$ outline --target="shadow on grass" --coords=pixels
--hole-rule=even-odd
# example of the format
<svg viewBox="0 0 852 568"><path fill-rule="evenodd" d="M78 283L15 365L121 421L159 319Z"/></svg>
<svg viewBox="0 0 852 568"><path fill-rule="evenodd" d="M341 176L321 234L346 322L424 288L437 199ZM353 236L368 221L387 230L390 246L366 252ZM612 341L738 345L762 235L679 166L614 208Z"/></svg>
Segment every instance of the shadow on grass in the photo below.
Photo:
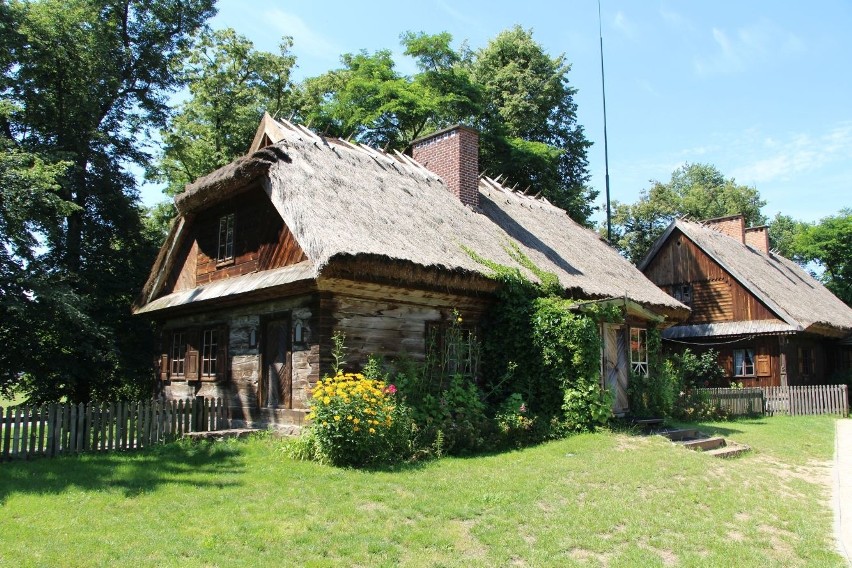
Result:
<svg viewBox="0 0 852 568"><path fill-rule="evenodd" d="M240 485L232 478L245 470L243 451L239 443L203 442L197 443L177 442L139 451L125 452L91 453L53 458L40 458L30 461L15 461L0 464L0 505L6 502L9 495L15 493L40 494L58 494L72 487L89 491L121 491L127 498L155 490L164 484L219 488Z"/></svg>

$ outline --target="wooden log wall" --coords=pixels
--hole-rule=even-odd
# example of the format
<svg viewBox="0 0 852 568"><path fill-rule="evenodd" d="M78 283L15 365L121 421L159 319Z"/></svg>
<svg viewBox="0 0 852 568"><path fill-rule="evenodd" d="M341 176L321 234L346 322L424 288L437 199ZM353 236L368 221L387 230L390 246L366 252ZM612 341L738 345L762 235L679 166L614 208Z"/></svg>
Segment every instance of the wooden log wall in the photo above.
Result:
<svg viewBox="0 0 852 568"><path fill-rule="evenodd" d="M49 457L83 452L129 450L139 449L174 440L190 432L215 431L228 428L227 412L222 399L200 398L176 401L152 401L75 404L57 403L39 406L21 405L4 409L0 406L0 461L44 456Z"/></svg>
<svg viewBox="0 0 852 568"><path fill-rule="evenodd" d="M672 293L673 286L692 284L693 288L692 312L686 324L729 321L764 320L777 320L777 316L708 255L679 231L675 231L666 242L652 262L644 271L645 275L667 293Z"/></svg>

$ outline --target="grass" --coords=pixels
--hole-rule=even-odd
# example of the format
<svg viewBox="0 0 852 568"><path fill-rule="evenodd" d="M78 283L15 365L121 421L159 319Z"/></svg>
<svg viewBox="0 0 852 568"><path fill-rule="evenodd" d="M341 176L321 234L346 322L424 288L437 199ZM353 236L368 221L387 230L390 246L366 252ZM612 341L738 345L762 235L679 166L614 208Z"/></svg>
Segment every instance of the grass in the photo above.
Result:
<svg viewBox="0 0 852 568"><path fill-rule="evenodd" d="M821 417L776 418L704 425L756 448L752 454L726 461L679 448L658 437L640 437L614 431L583 435L521 451L481 457L444 459L395 471L352 471L290 460L280 450L282 442L271 437L199 445L175 444L140 453L96 455L0 464L0 564L16 566L278 566L735 566L843 566L834 550L827 465L833 453L833 420Z"/></svg>
<svg viewBox="0 0 852 568"><path fill-rule="evenodd" d="M0 408L5 408L19 404L23 403L25 399L22 395L17 395L13 394L11 398L4 397L1 393L0 395Z"/></svg>

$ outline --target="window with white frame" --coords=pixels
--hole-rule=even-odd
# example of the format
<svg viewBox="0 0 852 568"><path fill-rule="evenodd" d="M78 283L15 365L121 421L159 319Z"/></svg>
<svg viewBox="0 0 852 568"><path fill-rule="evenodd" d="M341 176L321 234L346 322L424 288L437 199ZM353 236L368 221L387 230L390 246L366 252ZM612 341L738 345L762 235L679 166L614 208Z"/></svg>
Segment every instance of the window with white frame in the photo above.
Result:
<svg viewBox="0 0 852 568"><path fill-rule="evenodd" d="M692 301L693 293L692 284L681 284L673 286L672 294L675 299L686 305L691 305Z"/></svg>
<svg viewBox="0 0 852 568"><path fill-rule="evenodd" d="M217 262L222 262L234 259L234 214L232 213L219 218L219 233L217 255Z"/></svg>
<svg viewBox="0 0 852 568"><path fill-rule="evenodd" d="M755 376L755 358L753 349L735 349L733 353L734 355L734 376L740 377Z"/></svg>
<svg viewBox="0 0 852 568"><path fill-rule="evenodd" d="M177 331L172 334L171 357L171 364L170 375L179 377L185 374L186 340L186 334L181 331Z"/></svg>
<svg viewBox="0 0 852 568"><path fill-rule="evenodd" d="M215 378L217 375L218 341L218 329L208 329L203 332L201 367L201 376L205 378Z"/></svg>
<svg viewBox="0 0 852 568"><path fill-rule="evenodd" d="M647 338L647 330L642 328L634 328L630 327L630 357L631 369L633 373L648 376L648 361Z"/></svg>

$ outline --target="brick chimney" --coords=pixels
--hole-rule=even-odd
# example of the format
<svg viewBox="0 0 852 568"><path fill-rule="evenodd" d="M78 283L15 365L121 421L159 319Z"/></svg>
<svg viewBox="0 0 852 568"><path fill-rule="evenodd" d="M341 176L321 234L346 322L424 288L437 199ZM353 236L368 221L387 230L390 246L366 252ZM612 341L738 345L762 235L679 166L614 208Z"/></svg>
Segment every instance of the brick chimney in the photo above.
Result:
<svg viewBox="0 0 852 568"><path fill-rule="evenodd" d="M707 226L725 234L741 243L745 243L745 223L743 214L740 214L702 221L702 223Z"/></svg>
<svg viewBox="0 0 852 568"><path fill-rule="evenodd" d="M768 226L758 226L758 227L745 228L745 244L761 252L768 254L769 252L769 243Z"/></svg>
<svg viewBox="0 0 852 568"><path fill-rule="evenodd" d="M464 204L475 209L479 204L478 134L476 130L459 124L416 140L412 142L412 158L434 173L441 177L451 192Z"/></svg>

